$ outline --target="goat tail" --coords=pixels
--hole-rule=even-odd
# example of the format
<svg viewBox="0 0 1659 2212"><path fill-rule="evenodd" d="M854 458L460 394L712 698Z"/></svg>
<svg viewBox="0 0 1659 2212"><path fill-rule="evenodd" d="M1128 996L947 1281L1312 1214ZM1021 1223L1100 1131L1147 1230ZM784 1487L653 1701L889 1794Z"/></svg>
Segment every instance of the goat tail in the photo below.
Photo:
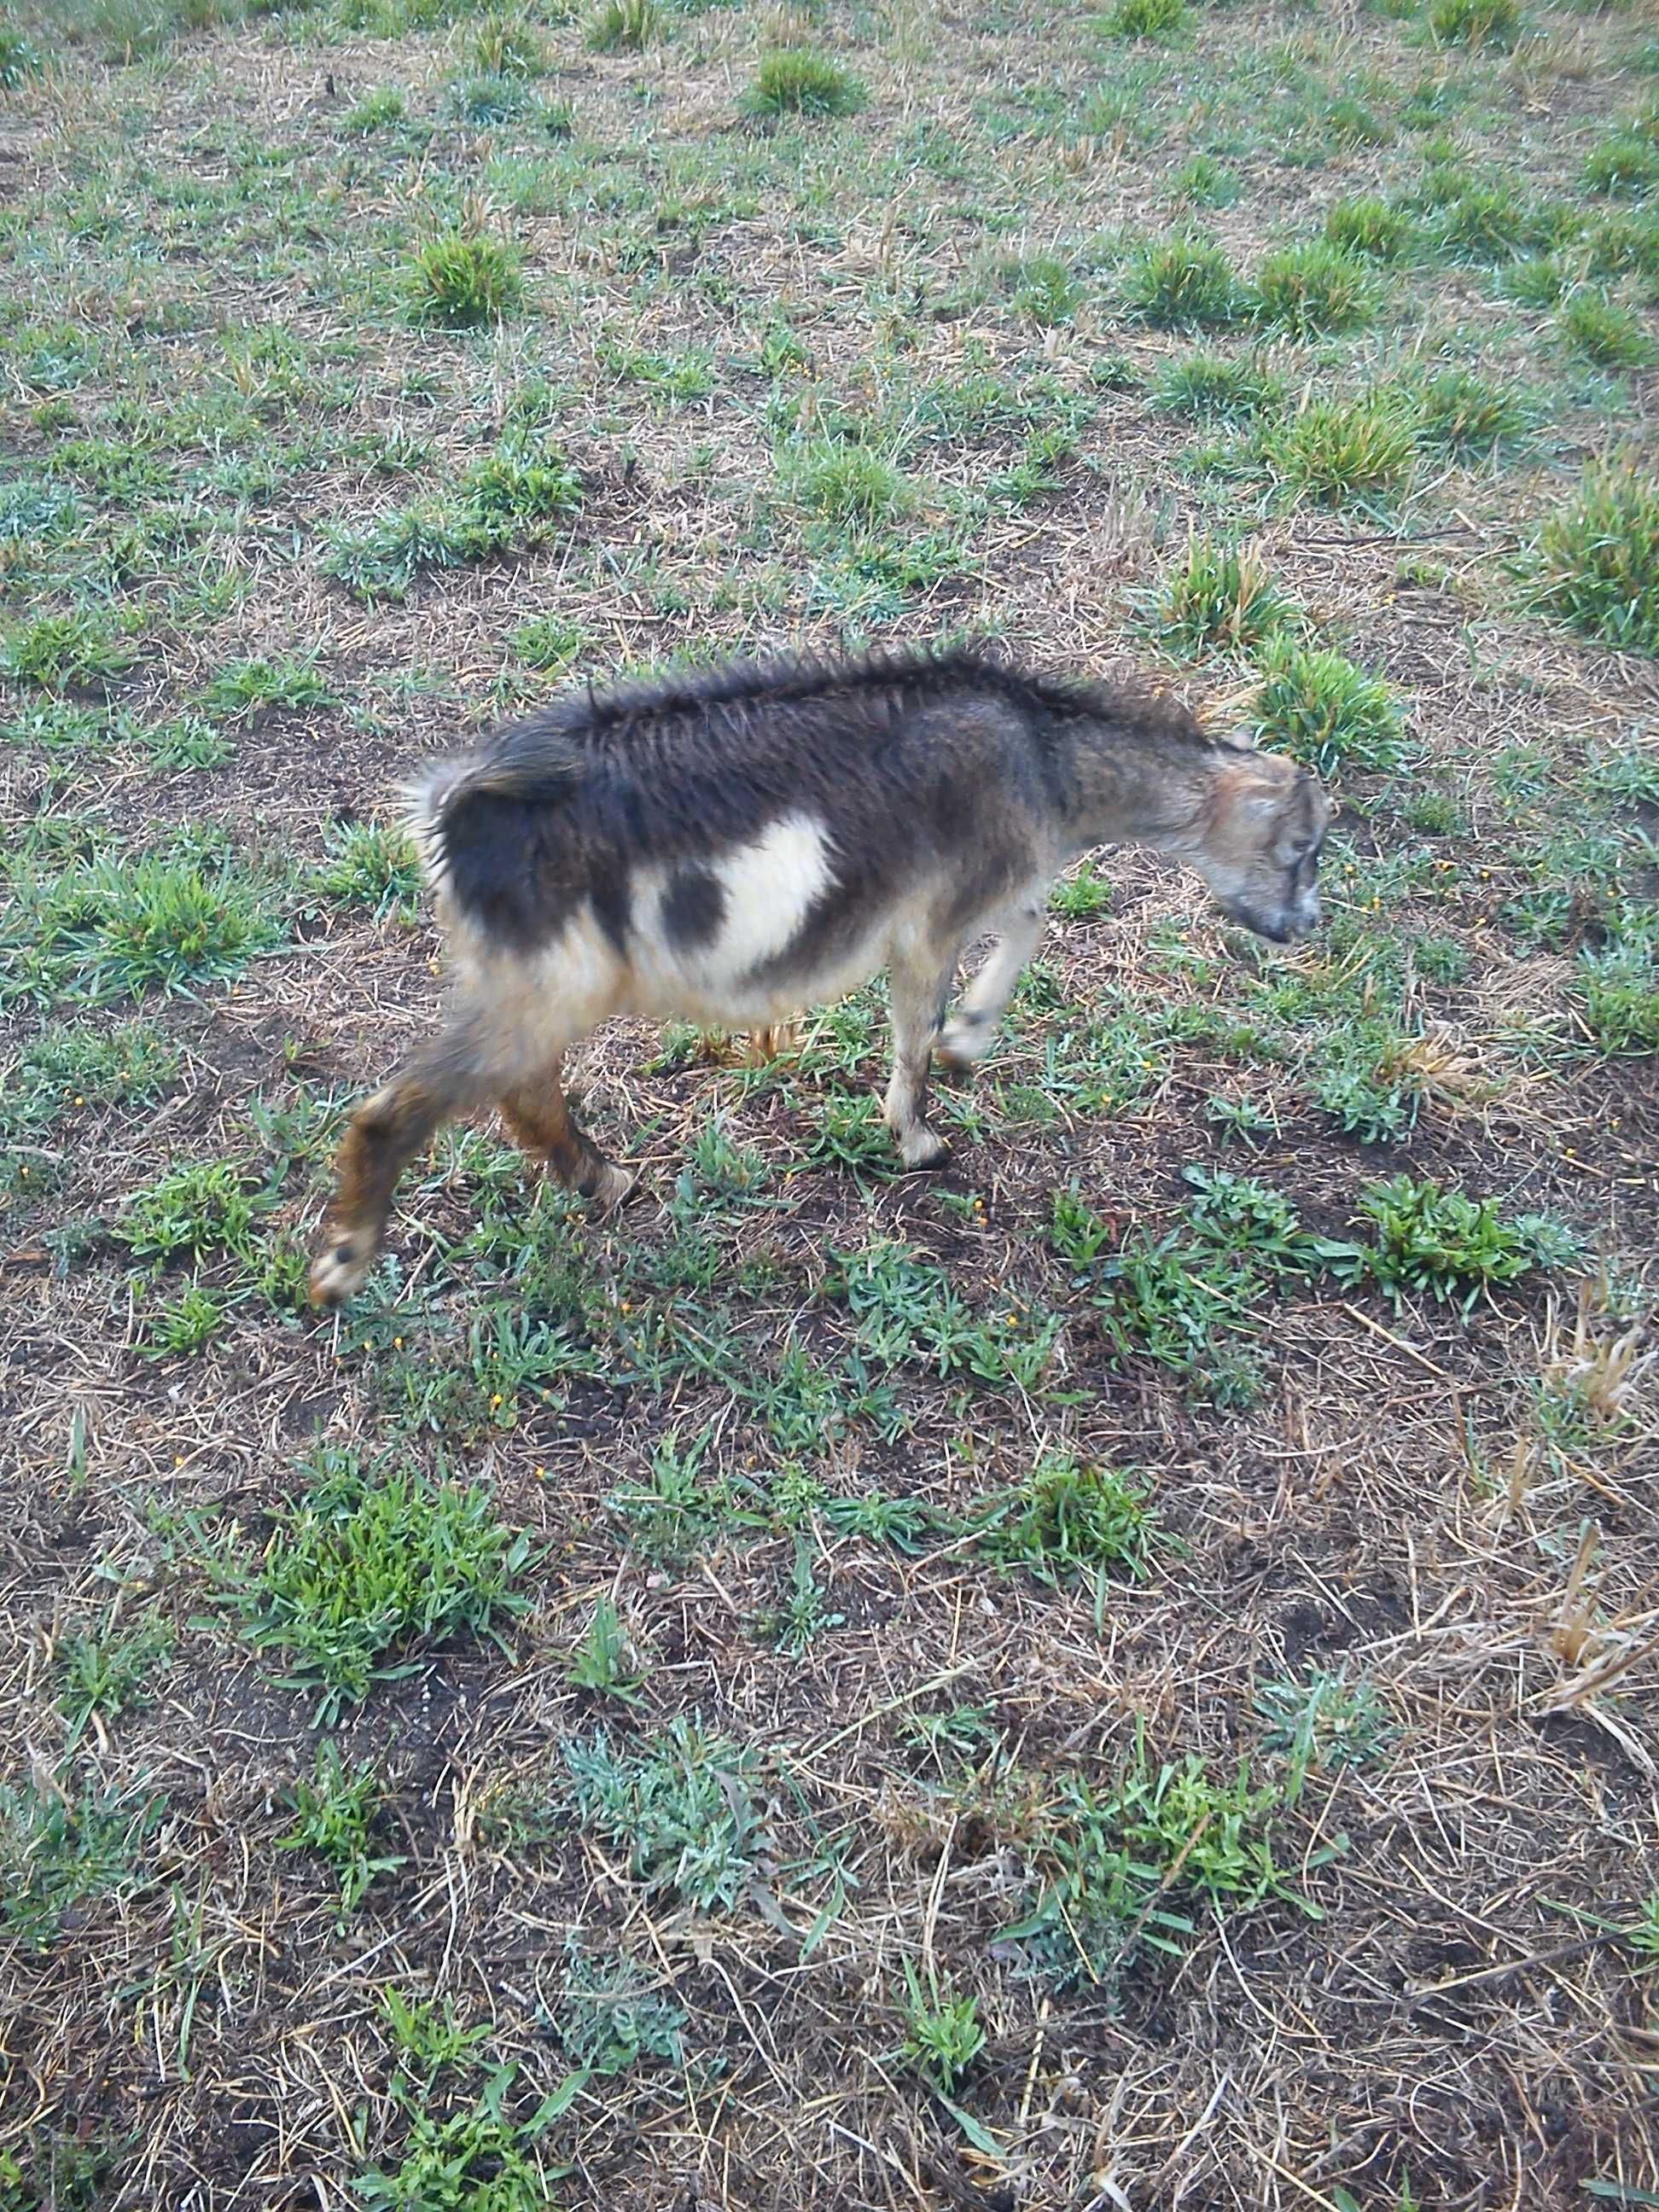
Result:
<svg viewBox="0 0 1659 2212"><path fill-rule="evenodd" d="M580 777L580 765L568 741L532 721L501 732L474 752L437 762L404 788L406 818L428 887L437 890L451 878L457 839L465 840L470 815L482 826L482 817L498 814L501 806L556 806L572 794Z"/></svg>

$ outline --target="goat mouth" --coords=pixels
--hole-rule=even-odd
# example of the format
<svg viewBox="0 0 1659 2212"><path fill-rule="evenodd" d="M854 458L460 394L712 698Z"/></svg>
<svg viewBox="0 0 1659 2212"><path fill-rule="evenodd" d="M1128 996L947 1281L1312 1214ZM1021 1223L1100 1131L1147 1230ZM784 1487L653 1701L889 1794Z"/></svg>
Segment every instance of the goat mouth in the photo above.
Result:
<svg viewBox="0 0 1659 2212"><path fill-rule="evenodd" d="M1301 933L1283 921L1271 922L1258 914L1237 902L1226 902L1222 903L1222 910L1228 919L1255 934L1275 944L1289 944Z"/></svg>

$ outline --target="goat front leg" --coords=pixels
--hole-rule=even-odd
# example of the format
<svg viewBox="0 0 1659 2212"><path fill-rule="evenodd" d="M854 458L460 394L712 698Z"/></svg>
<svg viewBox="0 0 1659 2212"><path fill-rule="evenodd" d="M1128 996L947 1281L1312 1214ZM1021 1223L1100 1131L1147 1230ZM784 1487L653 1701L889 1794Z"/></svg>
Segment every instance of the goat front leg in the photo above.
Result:
<svg viewBox="0 0 1659 2212"><path fill-rule="evenodd" d="M998 940L969 986L957 1011L940 1032L934 1053L943 1066L962 1071L981 1060L989 1050L1015 985L1041 938L1046 921L1046 887L1034 887L1004 910L998 919Z"/></svg>
<svg viewBox="0 0 1659 2212"><path fill-rule="evenodd" d="M556 1057L533 1080L519 1084L497 1096L497 1108L520 1147L542 1158L557 1181L586 1198L593 1212L600 1217L612 1211L635 1186L635 1175L605 1158L574 1117L562 1085L561 1058Z"/></svg>
<svg viewBox="0 0 1659 2212"><path fill-rule="evenodd" d="M480 1101L489 1090L484 1069L468 1032L457 1029L410 1061L360 1107L347 1130L337 1157L334 1191L321 1228L309 1279L312 1302L324 1309L341 1305L362 1285L383 1241L393 1194L402 1171L444 1122Z"/></svg>
<svg viewBox="0 0 1659 2212"><path fill-rule="evenodd" d="M884 1104L885 1115L906 1168L917 1170L938 1164L948 1153L948 1145L926 1123L925 1114L930 1066L956 973L957 949L954 945L947 957L917 950L893 956L890 966L890 1000L893 1042L893 1067Z"/></svg>

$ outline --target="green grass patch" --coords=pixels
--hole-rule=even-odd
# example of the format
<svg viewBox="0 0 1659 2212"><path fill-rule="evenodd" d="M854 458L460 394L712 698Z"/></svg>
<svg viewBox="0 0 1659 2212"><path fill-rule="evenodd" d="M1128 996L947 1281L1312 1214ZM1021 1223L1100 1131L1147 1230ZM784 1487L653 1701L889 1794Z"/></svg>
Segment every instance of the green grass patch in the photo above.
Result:
<svg viewBox="0 0 1659 2212"><path fill-rule="evenodd" d="M1443 46L1463 46L1476 51L1490 46L1504 52L1512 48L1521 34L1523 20L1516 0L1431 0L1425 18L1435 43Z"/></svg>
<svg viewBox="0 0 1659 2212"><path fill-rule="evenodd" d="M778 49L762 57L744 100L744 111L757 117L815 120L846 117L864 107L868 95L860 79L831 57L807 47Z"/></svg>
<svg viewBox="0 0 1659 2212"><path fill-rule="evenodd" d="M1286 638L1272 638L1261 654L1262 680L1254 703L1253 722L1258 737L1286 750L1324 778L1342 771L1384 772L1401 767L1416 750L1404 734L1400 708L1389 687L1332 649L1302 645Z"/></svg>
<svg viewBox="0 0 1659 2212"><path fill-rule="evenodd" d="M100 1900L128 1895L142 1885L142 1846L159 1818L161 1801L94 1786L90 1778L75 1790L72 1776L43 1773L10 1786L0 1785L0 1921L26 1951L44 1952L56 1941L70 1915Z"/></svg>
<svg viewBox="0 0 1659 2212"><path fill-rule="evenodd" d="M630 1747L618 1745L605 1730L564 1743L569 1805L582 1827L622 1853L631 1878L701 1912L734 1911L744 1903L769 1843L761 1806L755 1800L755 1759L729 1740L707 1732L699 1720L679 1715L662 1735Z"/></svg>
<svg viewBox="0 0 1659 2212"><path fill-rule="evenodd" d="M975 1524L975 1543L984 1554L1004 1567L1022 1566L1041 1580L1061 1585L1081 1580L1096 1586L1108 1571L1121 1571L1140 1581L1147 1578L1157 1548L1166 1542L1146 1484L1133 1470L1119 1470L1079 1460L1068 1452L1043 1455L1023 1483L994 1501Z"/></svg>
<svg viewBox="0 0 1659 2212"><path fill-rule="evenodd" d="M1182 328L1236 325L1246 319L1249 299L1224 250L1213 243L1194 238L1177 238L1142 246L1130 258L1122 277L1122 297L1127 311L1157 327Z"/></svg>
<svg viewBox="0 0 1659 2212"><path fill-rule="evenodd" d="M1340 253L1389 266L1404 259L1415 237L1415 226L1407 212L1376 196L1360 196L1338 200L1327 213L1323 235L1328 244Z"/></svg>
<svg viewBox="0 0 1659 2212"><path fill-rule="evenodd" d="M1259 415L1273 415L1283 406L1288 390L1284 378L1252 357L1198 352L1168 364L1151 389L1153 404L1164 410L1197 422L1243 423Z"/></svg>
<svg viewBox="0 0 1659 2212"><path fill-rule="evenodd" d="M1117 3L1103 21L1103 27L1111 36L1126 40L1167 43L1184 33L1192 20L1187 0L1117 0Z"/></svg>
<svg viewBox="0 0 1659 2212"><path fill-rule="evenodd" d="M1294 616L1294 607L1273 580L1261 555L1249 549L1224 544L1209 538L1194 538L1167 577L1152 612L1151 629L1164 649L1189 656L1245 652L1259 646Z"/></svg>
<svg viewBox="0 0 1659 2212"><path fill-rule="evenodd" d="M319 1454L300 1498L278 1511L259 1565L226 1571L225 1593L250 1643L282 1654L294 1671L293 1686L319 1693L317 1719L330 1723L347 1704L360 1702L377 1683L404 1677L421 1663L405 1654L416 1639L426 1645L464 1632L500 1638L498 1622L523 1610L526 1601L512 1585L531 1559L530 1540L501 1525L484 1487L432 1481L420 1473L374 1468L349 1452L330 1449Z"/></svg>
<svg viewBox="0 0 1659 2212"><path fill-rule="evenodd" d="M1655 358L1655 345L1639 316L1600 289L1586 285L1572 290L1562 303L1557 320L1564 342L1572 352L1599 368L1612 370L1640 368Z"/></svg>
<svg viewBox="0 0 1659 2212"><path fill-rule="evenodd" d="M1391 396L1375 393L1351 400L1311 400L1262 439L1262 454L1273 475L1296 495L1330 507L1386 501L1404 490L1411 481L1418 458L1410 416Z"/></svg>
<svg viewBox="0 0 1659 2212"><path fill-rule="evenodd" d="M1586 635L1615 647L1659 654L1659 484L1650 472L1607 464L1589 470L1577 498L1547 519L1540 533L1536 553L1537 599L1545 610Z"/></svg>
<svg viewBox="0 0 1659 2212"><path fill-rule="evenodd" d="M452 231L428 240L416 251L407 280L407 298L411 318L416 322L460 330L503 321L517 309L522 299L523 283L517 256L507 242L491 236Z"/></svg>
<svg viewBox="0 0 1659 2212"><path fill-rule="evenodd" d="M1376 279L1364 260L1326 240L1314 240L1279 250L1263 258L1254 283L1259 317L1291 338L1304 339L1326 333L1346 333L1373 320L1377 307Z"/></svg>
<svg viewBox="0 0 1659 2212"><path fill-rule="evenodd" d="M1546 1217L1531 1215L1507 1220L1492 1199L1474 1200L1462 1192L1403 1175L1362 1192L1359 1212L1370 1230L1372 1243L1335 1263L1340 1273L1373 1283L1397 1305L1408 1293L1458 1304L1466 1314L1484 1294L1577 1256L1577 1239Z"/></svg>

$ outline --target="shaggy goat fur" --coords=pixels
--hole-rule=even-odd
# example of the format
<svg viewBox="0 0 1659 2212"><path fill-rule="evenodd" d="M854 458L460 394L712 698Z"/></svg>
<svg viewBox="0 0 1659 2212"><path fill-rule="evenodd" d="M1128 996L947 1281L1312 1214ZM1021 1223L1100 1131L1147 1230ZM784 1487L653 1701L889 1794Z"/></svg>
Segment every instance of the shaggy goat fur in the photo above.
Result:
<svg viewBox="0 0 1659 2212"><path fill-rule="evenodd" d="M980 653L961 652L825 665L802 660L738 665L655 685L574 693L428 775L414 794L414 829L452 957L454 1000L445 1035L362 1108L347 1136L312 1286L321 1303L349 1297L373 1262L400 1169L448 1115L493 1099L520 1141L603 1209L623 1196L631 1178L600 1156L571 1115L562 1089L562 1054L617 1012L754 1030L889 971L895 1050L886 1114L907 1165L931 1165L945 1149L922 1118L930 1059L979 1059L1040 933L1048 884L1078 854L1103 842L1141 842L1192 864L1230 915L1277 940L1303 933L1318 921L1316 871L1329 806L1315 780L1285 759L1212 738L1178 703L1130 687L1055 682ZM1000 940L950 1023L945 1013L963 948L989 929Z"/></svg>

